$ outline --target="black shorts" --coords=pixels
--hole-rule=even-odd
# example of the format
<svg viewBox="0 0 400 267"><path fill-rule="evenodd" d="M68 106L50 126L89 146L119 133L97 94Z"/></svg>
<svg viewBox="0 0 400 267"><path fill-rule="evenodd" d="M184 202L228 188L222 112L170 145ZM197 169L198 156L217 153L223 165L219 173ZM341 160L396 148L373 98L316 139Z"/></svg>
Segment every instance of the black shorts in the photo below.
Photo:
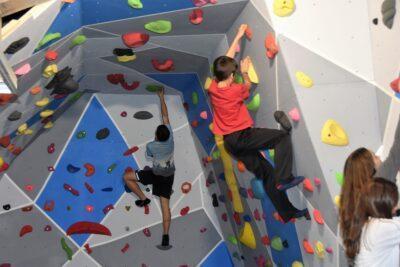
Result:
<svg viewBox="0 0 400 267"><path fill-rule="evenodd" d="M174 175L173 175L166 177L159 175L155 175L152 170L153 169L147 169L145 170L137 171L138 181L144 185L149 185L150 183L153 187L152 193L157 196L159 197L163 197L169 200L172 193L173 184L174 180Z"/></svg>

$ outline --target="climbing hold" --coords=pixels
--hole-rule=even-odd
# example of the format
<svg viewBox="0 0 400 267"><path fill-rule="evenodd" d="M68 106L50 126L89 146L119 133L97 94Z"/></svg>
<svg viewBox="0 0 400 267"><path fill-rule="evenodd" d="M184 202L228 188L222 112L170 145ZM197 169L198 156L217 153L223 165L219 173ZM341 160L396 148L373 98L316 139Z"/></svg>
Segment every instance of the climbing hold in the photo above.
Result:
<svg viewBox="0 0 400 267"><path fill-rule="evenodd" d="M58 72L58 68L56 64L52 64L48 66L44 69L44 70L42 74L44 78L49 78L53 76Z"/></svg>
<svg viewBox="0 0 400 267"><path fill-rule="evenodd" d="M96 138L99 140L102 140L108 137L110 133L110 130L107 128L102 128L104 129L100 129L96 134Z"/></svg>
<svg viewBox="0 0 400 267"><path fill-rule="evenodd" d="M234 212L233 217L236 224L239 225L241 224L240 214L238 212ZM229 199L232 201L232 198Z"/></svg>
<svg viewBox="0 0 400 267"><path fill-rule="evenodd" d="M31 206L22 207L24 208L20 209L24 212L29 212L33 210L33 205L29 205Z"/></svg>
<svg viewBox="0 0 400 267"><path fill-rule="evenodd" d="M78 139L82 139L86 137L86 131L79 131L76 136L77 136Z"/></svg>
<svg viewBox="0 0 400 267"><path fill-rule="evenodd" d="M322 215L320 211L316 209L314 209L313 214L314 219L318 224L322 225L324 224L324 220Z"/></svg>
<svg viewBox="0 0 400 267"><path fill-rule="evenodd" d="M239 160L237 163L237 167L240 173L241 171L242 173L246 171L246 167L244 163L243 162Z"/></svg>
<svg viewBox="0 0 400 267"><path fill-rule="evenodd" d="M5 171L9 168L9 164L5 162L4 161L2 165L1 163L0 169L0 173Z"/></svg>
<svg viewBox="0 0 400 267"><path fill-rule="evenodd" d="M276 16L283 17L289 16L294 12L295 8L295 4L294 0L274 0L273 7L273 11Z"/></svg>
<svg viewBox="0 0 400 267"><path fill-rule="evenodd" d="M321 180L319 178L315 177L314 180L315 187L316 186L320 186L321 184Z"/></svg>
<svg viewBox="0 0 400 267"><path fill-rule="evenodd" d="M113 209L114 209L114 206L111 204L108 205L103 208L103 213L106 214Z"/></svg>
<svg viewBox="0 0 400 267"><path fill-rule="evenodd" d="M390 85L393 91L397 92L395 93L400 93L400 77L398 78L397 78L390 83Z"/></svg>
<svg viewBox="0 0 400 267"><path fill-rule="evenodd" d="M32 232L33 231L33 227L30 225L24 225L20 230L19 236L22 237L27 234Z"/></svg>
<svg viewBox="0 0 400 267"><path fill-rule="evenodd" d="M316 254L318 258L323 259L325 258L325 248L322 242L318 241L315 244L315 254Z"/></svg>
<svg viewBox="0 0 400 267"><path fill-rule="evenodd" d="M31 71L31 67L29 63L27 63L23 65L14 71L15 75L20 76L22 76L30 72Z"/></svg>
<svg viewBox="0 0 400 267"><path fill-rule="evenodd" d="M84 184L89 193L93 194L94 193L94 189L93 188L89 183L85 182Z"/></svg>
<svg viewBox="0 0 400 267"><path fill-rule="evenodd" d="M274 250L278 251L282 251L284 248L283 243L281 238L277 236L276 236L272 238L271 242L271 246Z"/></svg>
<svg viewBox="0 0 400 267"><path fill-rule="evenodd" d="M303 72L299 71L297 71L295 75L297 80L300 85L306 88L311 88L313 85L313 80L308 75Z"/></svg>
<svg viewBox="0 0 400 267"><path fill-rule="evenodd" d="M391 29L393 26L394 20L396 13L396 1L394 0L386 0L382 2L381 10L382 16L382 20L385 26L389 29Z"/></svg>
<svg viewBox="0 0 400 267"><path fill-rule="evenodd" d="M80 221L75 223L70 226L69 227L66 232L67 235L80 234L95 234L111 236L111 233L109 229L105 226L101 224L94 222L82 221Z"/></svg>
<svg viewBox="0 0 400 267"><path fill-rule="evenodd" d="M331 247L327 247L325 250L327 253L332 254L333 254L333 248Z"/></svg>
<svg viewBox="0 0 400 267"><path fill-rule="evenodd" d="M94 208L92 205L86 205L85 208L86 211L89 212L93 212Z"/></svg>
<svg viewBox="0 0 400 267"><path fill-rule="evenodd" d="M186 207L182 208L180 212L180 215L183 216L187 215L190 209L187 205Z"/></svg>
<svg viewBox="0 0 400 267"><path fill-rule="evenodd" d="M334 202L337 207L339 208L340 206L340 196L338 195L337 194L334 198Z"/></svg>
<svg viewBox="0 0 400 267"><path fill-rule="evenodd" d="M321 134L321 139L324 143L335 146L347 146L349 143L348 137L345 131L339 123L331 119L328 119L325 123L322 129Z"/></svg>
<svg viewBox="0 0 400 267"><path fill-rule="evenodd" d="M172 29L172 24L170 21L164 20L155 20L157 21L150 22L145 24L144 27L147 30L156 33L160 34L164 34L170 32Z"/></svg>
<svg viewBox="0 0 400 267"><path fill-rule="evenodd" d="M85 170L86 168L85 176L88 177L92 176L95 172L95 168L92 164L88 163L87 163L85 164L84 165Z"/></svg>
<svg viewBox="0 0 400 267"><path fill-rule="evenodd" d="M257 74L252 61L250 60L249 66L248 73L249 78L252 83L257 84L259 83L259 78Z"/></svg>
<svg viewBox="0 0 400 267"><path fill-rule="evenodd" d="M314 254L314 250L312 246L307 239L304 239L303 242L303 247L306 253L310 254Z"/></svg>
<svg viewBox="0 0 400 267"><path fill-rule="evenodd" d="M207 90L208 90L211 85L212 81L212 78L208 77L207 78L204 85L204 89Z"/></svg>
<svg viewBox="0 0 400 267"><path fill-rule="evenodd" d="M0 144L3 148L7 148L9 146L10 142L11 139L9 135L5 136L4 136L0 138Z"/></svg>
<svg viewBox="0 0 400 267"><path fill-rule="evenodd" d="M141 0L128 0L128 5L133 8L136 9L141 9L143 8L143 4L142 4Z"/></svg>
<svg viewBox="0 0 400 267"><path fill-rule="evenodd" d="M145 228L144 227L143 232L146 237L151 237L151 233L149 228Z"/></svg>
<svg viewBox="0 0 400 267"><path fill-rule="evenodd" d="M300 113L298 109L296 108L294 108L288 112L289 117L295 122L298 122L300 119Z"/></svg>
<svg viewBox="0 0 400 267"><path fill-rule="evenodd" d="M189 182L184 182L183 184L182 182L181 189L182 193L186 194L190 192L192 187L191 183Z"/></svg>
<svg viewBox="0 0 400 267"><path fill-rule="evenodd" d="M71 164L68 164L67 167L67 171L70 173L74 173L79 172L81 168L79 167L77 167Z"/></svg>
<svg viewBox="0 0 400 267"><path fill-rule="evenodd" d="M50 103L50 99L48 97L44 97L44 98L36 102L35 105L38 107L43 107L49 104Z"/></svg>
<svg viewBox="0 0 400 267"><path fill-rule="evenodd" d="M112 192L113 190L113 188L111 187L105 187L107 188L102 188L101 191L106 192Z"/></svg>
<svg viewBox="0 0 400 267"><path fill-rule="evenodd" d="M303 263L298 261L294 261L292 264L292 267L304 267Z"/></svg>
<svg viewBox="0 0 400 267"><path fill-rule="evenodd" d="M67 255L68 260L72 260L73 252L71 248L70 248L66 242L65 238L61 238L61 246L64 251Z"/></svg>
<svg viewBox="0 0 400 267"><path fill-rule="evenodd" d="M49 61L53 61L57 59L58 57L58 53L56 51L52 50L48 50L45 55L45 59Z"/></svg>
<svg viewBox="0 0 400 267"><path fill-rule="evenodd" d="M118 164L114 163L107 168L107 173L111 173L116 167L117 165Z"/></svg>
<svg viewBox="0 0 400 267"><path fill-rule="evenodd" d="M9 204L5 204L4 206L3 204L3 209L6 210L10 210L11 209L11 205Z"/></svg>
<svg viewBox="0 0 400 267"><path fill-rule="evenodd" d="M253 36L253 32L251 28L249 27L251 26L247 26L245 30L245 35L248 40L251 41L251 40Z"/></svg>
<svg viewBox="0 0 400 267"><path fill-rule="evenodd" d="M261 221L261 216L258 209L256 208L253 213L253 215L255 219L255 220L260 221Z"/></svg>
<svg viewBox="0 0 400 267"><path fill-rule="evenodd" d="M166 72L170 71L174 69L174 61L171 59L167 59L163 61L165 62L160 62L160 61L156 59L152 59L151 61L153 68L157 70L162 72Z"/></svg>
<svg viewBox="0 0 400 267"><path fill-rule="evenodd" d="M39 43L37 49L39 49L46 44L54 40L61 38L61 33L57 32L55 33L50 33L46 34L43 38Z"/></svg>
<svg viewBox="0 0 400 267"><path fill-rule="evenodd" d="M73 195L75 196L79 196L80 195L78 190L74 189L71 185L65 183L63 186L64 189L69 192Z"/></svg>
<svg viewBox="0 0 400 267"><path fill-rule="evenodd" d="M205 120L207 120L208 116L207 111L202 111L200 114L200 118L201 118Z"/></svg>
<svg viewBox="0 0 400 267"><path fill-rule="evenodd" d="M147 120L153 118L153 116L150 112L146 111L138 111L140 112L136 112L133 116L135 119L142 120Z"/></svg>
<svg viewBox="0 0 400 267"><path fill-rule="evenodd" d="M128 48L129 49L121 48L116 48L113 50L113 54L117 57L118 62L128 62L133 61L136 59L136 55L133 51L132 49Z"/></svg>
<svg viewBox="0 0 400 267"><path fill-rule="evenodd" d="M195 128L199 126L199 122L197 120L193 120L191 123L191 125L194 129Z"/></svg>
<svg viewBox="0 0 400 267"><path fill-rule="evenodd" d="M268 246L272 243L271 242L268 236L266 235L261 237L261 241L263 245Z"/></svg>
<svg viewBox="0 0 400 267"><path fill-rule="evenodd" d="M29 42L30 41L28 37L24 37L20 39L11 43L6 49L4 52L6 54L14 54L16 53L25 47Z"/></svg>
<svg viewBox="0 0 400 267"><path fill-rule="evenodd" d="M237 245L238 243L238 242L235 236L230 236L228 237L228 241L230 241L233 245Z"/></svg>
<svg viewBox="0 0 400 267"><path fill-rule="evenodd" d="M128 250L130 246L127 242L121 250L122 253L126 253Z"/></svg>
<svg viewBox="0 0 400 267"><path fill-rule="evenodd" d="M218 207L219 205L218 199L216 194L214 192L212 195L212 203L213 207Z"/></svg>
<svg viewBox="0 0 400 267"><path fill-rule="evenodd" d="M200 230L200 233L204 233L208 230L207 229L206 227L202 227Z"/></svg>
<svg viewBox="0 0 400 267"><path fill-rule="evenodd" d="M1 106L5 105L14 100L17 98L17 95L13 94L9 94L5 93L7 94L0 93L0 106Z"/></svg>
<svg viewBox="0 0 400 267"><path fill-rule="evenodd" d="M212 4L216 4L217 2L217 0L192 0L194 5L197 7L201 7L209 3Z"/></svg>
<svg viewBox="0 0 400 267"><path fill-rule="evenodd" d="M92 253L92 249L91 249L89 244L88 243L84 245L85 249L88 254L91 254Z"/></svg>
<svg viewBox="0 0 400 267"><path fill-rule="evenodd" d="M33 131L29 129L28 130L28 126L27 123L23 123L25 124L20 125L17 130L17 132L21 135L29 135L33 133Z"/></svg>
<svg viewBox="0 0 400 267"><path fill-rule="evenodd" d="M266 195L263 184L262 180L255 178L254 177L251 181L251 187L254 194L254 197L257 199L262 199L266 197Z"/></svg>
<svg viewBox="0 0 400 267"><path fill-rule="evenodd" d="M50 232L52 229L53 228L49 225L46 225L44 229L45 232Z"/></svg>
<svg viewBox="0 0 400 267"><path fill-rule="evenodd" d="M147 215L150 213L150 209L148 205L145 205L144 208L144 214ZM182 214L182 211L181 212Z"/></svg>
<svg viewBox="0 0 400 267"><path fill-rule="evenodd" d="M1 168L4 163L4 160L1 156L0 159L0 166Z"/></svg>
<svg viewBox="0 0 400 267"><path fill-rule="evenodd" d="M120 114L121 117L126 117L127 116L127 112L126 111L122 111Z"/></svg>
<svg viewBox="0 0 400 267"><path fill-rule="evenodd" d="M13 111L8 117L7 119L10 121L16 121L20 119L22 115L22 113L18 111Z"/></svg>
<svg viewBox="0 0 400 267"><path fill-rule="evenodd" d="M273 59L279 51L279 48L277 44L273 32L272 34L271 32L267 34L264 45L265 45L266 51L267 49L266 54L269 59Z"/></svg>
<svg viewBox="0 0 400 267"><path fill-rule="evenodd" d="M108 74L106 77L109 83L110 82L112 84L116 85L125 81L124 76L123 74L118 73L116 74Z"/></svg>
<svg viewBox="0 0 400 267"><path fill-rule="evenodd" d="M308 191L311 192L315 191L314 190L314 187L310 179L309 178L305 178L303 181L303 188Z"/></svg>
<svg viewBox="0 0 400 267"><path fill-rule="evenodd" d="M124 156L128 156L131 155L139 150L139 147L135 146L132 147L124 152L123 154Z"/></svg>
<svg viewBox="0 0 400 267"><path fill-rule="evenodd" d="M197 25L201 24L203 20L203 14L204 16L203 10L198 8L193 10L192 11L189 16L189 20L192 24Z"/></svg>
<svg viewBox="0 0 400 267"><path fill-rule="evenodd" d="M234 76L234 83L241 84L245 83L244 82L243 76L238 73L237 72Z"/></svg>
<svg viewBox="0 0 400 267"><path fill-rule="evenodd" d="M227 214L225 213L224 212L221 216L221 219L225 222L227 222L228 218Z"/></svg>
<svg viewBox="0 0 400 267"><path fill-rule="evenodd" d="M212 158L215 160L219 159L221 156L221 154L219 150L215 150L217 151L213 151L212 154Z"/></svg>
<svg viewBox="0 0 400 267"><path fill-rule="evenodd" d="M54 210L55 205L55 201L53 200L46 200L44 206L44 210L50 212Z"/></svg>
<svg viewBox="0 0 400 267"><path fill-rule="evenodd" d="M247 215L247 214L243 216L243 220L246 222L251 222L252 220L250 216L251 215Z"/></svg>
<svg viewBox="0 0 400 267"><path fill-rule="evenodd" d="M146 44L149 40L149 35L144 33L137 32L133 32L131 33L127 33L122 35L122 39L125 45L130 48L137 48Z"/></svg>
<svg viewBox="0 0 400 267"><path fill-rule="evenodd" d="M193 92L192 95L192 101L193 105L197 105L199 101L199 97L197 93L198 92Z"/></svg>
<svg viewBox="0 0 400 267"><path fill-rule="evenodd" d="M150 92L157 92L163 89L164 87L161 85L154 84L150 84L146 86L146 90Z"/></svg>
<svg viewBox="0 0 400 267"><path fill-rule="evenodd" d="M257 94L253 96L252 100L247 104L247 109L251 111L257 111L261 104L261 98L258 92Z"/></svg>
<svg viewBox="0 0 400 267"><path fill-rule="evenodd" d="M81 45L86 42L87 39L85 35L77 35L71 42L70 49L75 48L73 47Z"/></svg>
<svg viewBox="0 0 400 267"><path fill-rule="evenodd" d="M55 113L54 112L53 110L45 110L41 112L40 113L40 117L42 118L46 118L51 116Z"/></svg>
<svg viewBox="0 0 400 267"><path fill-rule="evenodd" d="M51 154L55 152L55 145L56 144L52 143L47 147L47 151L50 155Z"/></svg>
<svg viewBox="0 0 400 267"><path fill-rule="evenodd" d="M30 89L30 94L35 95L39 94L41 91L42 91L40 86L36 86Z"/></svg>
<svg viewBox="0 0 400 267"><path fill-rule="evenodd" d="M50 172L56 171L55 170L53 166L49 166L48 169L49 173Z"/></svg>
<svg viewBox="0 0 400 267"><path fill-rule="evenodd" d="M25 187L24 187L26 191L30 192L34 190L34 185L27 184L29 185L25 185Z"/></svg>

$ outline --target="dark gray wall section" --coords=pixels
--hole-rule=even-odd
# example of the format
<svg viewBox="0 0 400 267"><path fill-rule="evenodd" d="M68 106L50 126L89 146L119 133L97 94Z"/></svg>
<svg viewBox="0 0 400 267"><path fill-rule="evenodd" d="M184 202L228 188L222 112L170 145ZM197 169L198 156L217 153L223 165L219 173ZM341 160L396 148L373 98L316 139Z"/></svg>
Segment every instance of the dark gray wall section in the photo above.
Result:
<svg viewBox="0 0 400 267"><path fill-rule="evenodd" d="M25 193L34 200L49 175L48 166L53 166L55 163L73 130L75 126L78 122L91 96L89 94L85 94L69 109L56 121L54 126L50 131L45 131L29 146L16 158L7 173L12 180L22 189L28 184L33 184L36 188L33 190ZM56 149L52 155L47 152L47 146L51 143L55 143Z"/></svg>
<svg viewBox="0 0 400 267"><path fill-rule="evenodd" d="M9 263L14 267L36 266L47 267L62 266L67 259L66 253L62 250L60 241L62 237L65 237L61 231L39 211L34 207L32 211L28 212L24 212L20 209L16 210L0 215L0 263ZM32 225L33 231L19 238L20 229L25 225ZM66 238L65 238L69 247L75 252L78 248ZM50 232L44 232L45 225L49 225L53 228Z"/></svg>
<svg viewBox="0 0 400 267"><path fill-rule="evenodd" d="M218 233L204 211L203 209L189 214L183 217L179 217L172 220L170 234L170 242L173 247L167 251L161 251L155 246L160 244L162 233L162 225L158 224L149 228L151 232L151 237L146 237L141 230L134 234L116 241L100 246L93 248L92 257L103 266L141 266L142 262L149 266L178 266L186 264L192 266L198 264L216 245L221 239ZM121 250L127 242L130 246L128 251L124 254ZM202 234L199 230L204 227L208 230Z"/></svg>
<svg viewBox="0 0 400 267"><path fill-rule="evenodd" d="M121 35L125 33L136 31L146 32L152 35L158 36L160 34L149 32L143 28L145 24L152 21L162 19L171 21L174 29L166 35L190 35L199 34L224 33L227 31L243 9L247 1L240 1L221 5L208 5L203 8L204 14L204 21L199 25L195 25L191 24L188 17L192 10L182 10L160 14L128 19L100 24L90 25L89 28L99 29L108 32Z"/></svg>
<svg viewBox="0 0 400 267"><path fill-rule="evenodd" d="M392 99L391 97L378 88L376 88L377 102L379 118L381 134L382 139L382 141L384 136L385 130L390 108L390 106Z"/></svg>

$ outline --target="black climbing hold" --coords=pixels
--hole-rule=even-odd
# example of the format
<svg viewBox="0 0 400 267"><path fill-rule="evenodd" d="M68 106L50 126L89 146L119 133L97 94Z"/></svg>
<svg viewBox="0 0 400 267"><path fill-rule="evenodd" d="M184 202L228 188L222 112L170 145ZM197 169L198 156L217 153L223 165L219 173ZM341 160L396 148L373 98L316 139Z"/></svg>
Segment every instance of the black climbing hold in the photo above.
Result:
<svg viewBox="0 0 400 267"><path fill-rule="evenodd" d="M135 118L139 120L147 120L152 118L153 116L150 112L146 111L138 111L140 112L136 112L133 116Z"/></svg>
<svg viewBox="0 0 400 267"><path fill-rule="evenodd" d="M96 137L98 140L102 140L108 137L110 133L110 132L108 128L104 128L100 130L96 133Z"/></svg>
<svg viewBox="0 0 400 267"><path fill-rule="evenodd" d="M213 207L218 207L219 205L218 199L216 194L214 194L216 193L212 194L212 201Z"/></svg>
<svg viewBox="0 0 400 267"><path fill-rule="evenodd" d="M70 173L74 173L78 172L81 168L75 166L71 164L68 164L67 167L67 171Z"/></svg>
<svg viewBox="0 0 400 267"><path fill-rule="evenodd" d="M66 94L70 94L78 90L79 88L79 83L74 80L73 79L73 75L71 74L72 68L68 67L65 67L65 68L58 72L56 74L53 78L45 87L45 88L49 90L54 88L54 89L51 93L51 95L56 94L64 95Z"/></svg>
<svg viewBox="0 0 400 267"><path fill-rule="evenodd" d="M133 56L134 54L133 50L131 49L119 48L115 48L113 51L113 53L114 55L119 57L122 56Z"/></svg>
<svg viewBox="0 0 400 267"><path fill-rule="evenodd" d="M146 192L150 192L150 188L146 187L145 191L146 189Z"/></svg>
<svg viewBox="0 0 400 267"><path fill-rule="evenodd" d="M286 248L290 247L289 246L287 239L286 241L285 239L282 243L282 245Z"/></svg>
<svg viewBox="0 0 400 267"><path fill-rule="evenodd" d="M66 210L67 209L69 211L72 209L71 206L67 206Z"/></svg>
<svg viewBox="0 0 400 267"><path fill-rule="evenodd" d="M379 18L374 18L372 22L373 22L374 25L378 25L379 20L377 19Z"/></svg>
<svg viewBox="0 0 400 267"><path fill-rule="evenodd" d="M29 38L28 37L24 37L10 44L4 52L6 54L14 54L26 46L29 42Z"/></svg>
<svg viewBox="0 0 400 267"><path fill-rule="evenodd" d="M5 204L4 206L3 204L3 209L6 210L10 210L11 209L11 205L9 204Z"/></svg>
<svg viewBox="0 0 400 267"><path fill-rule="evenodd" d="M22 115L22 113L18 111L16 111L12 112L8 117L8 120L11 121L16 121L20 119Z"/></svg>

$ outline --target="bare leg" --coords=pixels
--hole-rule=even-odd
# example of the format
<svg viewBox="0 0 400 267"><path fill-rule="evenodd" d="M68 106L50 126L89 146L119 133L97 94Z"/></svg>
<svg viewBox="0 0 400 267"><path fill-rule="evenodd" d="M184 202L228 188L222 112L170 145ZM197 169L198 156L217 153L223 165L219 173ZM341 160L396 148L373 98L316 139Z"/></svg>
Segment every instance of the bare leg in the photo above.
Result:
<svg viewBox="0 0 400 267"><path fill-rule="evenodd" d="M169 199L162 197L160 197L161 208L162 212L163 222L163 233L164 235L168 235L171 221L171 214L169 204Z"/></svg>
<svg viewBox="0 0 400 267"><path fill-rule="evenodd" d="M137 183L138 182L135 171L134 173L133 171L130 172L126 172L124 176L124 180L129 189L138 196L140 200L144 200L147 198L142 191Z"/></svg>

